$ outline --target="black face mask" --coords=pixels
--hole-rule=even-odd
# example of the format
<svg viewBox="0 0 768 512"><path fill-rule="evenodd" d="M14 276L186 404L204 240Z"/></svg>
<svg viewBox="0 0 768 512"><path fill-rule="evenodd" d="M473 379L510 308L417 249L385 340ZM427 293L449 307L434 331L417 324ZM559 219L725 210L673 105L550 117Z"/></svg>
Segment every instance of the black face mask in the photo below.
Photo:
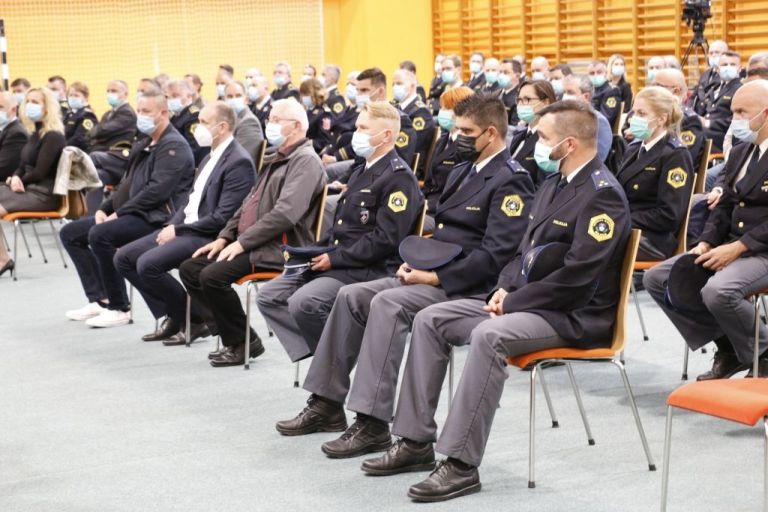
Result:
<svg viewBox="0 0 768 512"><path fill-rule="evenodd" d="M476 150L476 141L487 129L487 128L477 136L470 136L459 134L456 140L456 156L458 161L463 162L475 162L482 152L486 148L490 141L480 150Z"/></svg>

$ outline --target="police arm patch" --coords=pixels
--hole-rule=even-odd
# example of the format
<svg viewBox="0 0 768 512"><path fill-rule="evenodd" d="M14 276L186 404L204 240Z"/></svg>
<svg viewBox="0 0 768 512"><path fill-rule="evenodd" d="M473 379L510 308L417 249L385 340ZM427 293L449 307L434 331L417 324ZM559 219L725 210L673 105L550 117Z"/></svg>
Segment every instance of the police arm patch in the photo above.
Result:
<svg viewBox="0 0 768 512"><path fill-rule="evenodd" d="M92 120L88 119L84 119L83 124L82 124L84 129L89 130L91 130L92 129L94 125Z"/></svg>
<svg viewBox="0 0 768 512"><path fill-rule="evenodd" d="M407 146L409 142L409 138L408 134L403 131L400 131L397 138L395 142L395 144L398 148L402 148Z"/></svg>
<svg viewBox="0 0 768 512"><path fill-rule="evenodd" d="M668 173L667 178L667 183L671 186L676 189L680 188L686 185L687 179L687 172L680 167L672 168Z"/></svg>
<svg viewBox="0 0 768 512"><path fill-rule="evenodd" d="M415 130L420 131L424 129L425 125L425 121L423 117L419 116L418 116L413 119L413 123L412 123Z"/></svg>
<svg viewBox="0 0 768 512"><path fill-rule="evenodd" d="M332 109L334 113L338 114L342 112L344 107L342 103L341 102L337 102L333 105Z"/></svg>
<svg viewBox="0 0 768 512"><path fill-rule="evenodd" d="M696 140L696 136L692 131L688 130L682 132L680 138L682 142L688 146L690 146L694 144Z"/></svg>
<svg viewBox="0 0 768 512"><path fill-rule="evenodd" d="M617 102L615 97L611 97L607 99L606 102L607 107L611 108L615 108L617 106Z"/></svg>
<svg viewBox="0 0 768 512"><path fill-rule="evenodd" d="M524 207L524 202L519 195L515 194L505 196L502 202L501 207L502 212L509 217L518 217L522 214Z"/></svg>
<svg viewBox="0 0 768 512"><path fill-rule="evenodd" d="M606 213L602 213L591 218L588 227L588 234L597 241L600 242L606 241L612 239L614 233L615 223Z"/></svg>
<svg viewBox="0 0 768 512"><path fill-rule="evenodd" d="M397 191L390 194L388 200L388 206L393 212L398 213L403 211L407 209L408 199L404 192L400 191Z"/></svg>

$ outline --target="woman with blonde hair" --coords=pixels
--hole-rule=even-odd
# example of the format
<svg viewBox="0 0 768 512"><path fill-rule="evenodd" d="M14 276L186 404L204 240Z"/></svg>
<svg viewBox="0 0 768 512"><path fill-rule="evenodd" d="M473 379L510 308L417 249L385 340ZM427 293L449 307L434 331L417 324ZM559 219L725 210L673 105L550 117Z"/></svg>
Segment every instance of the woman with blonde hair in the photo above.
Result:
<svg viewBox="0 0 768 512"><path fill-rule="evenodd" d="M300 84L299 90L301 102L307 113L309 126L306 137L313 141L313 147L318 153L330 142L325 135L322 125L324 117L330 120L330 113L326 112L324 107L327 96L326 90L318 79L312 78L308 78Z"/></svg>
<svg viewBox="0 0 768 512"><path fill-rule="evenodd" d="M631 86L626 77L626 66L624 57L620 54L612 54L608 60L607 67L609 73L611 84L620 89L621 100L624 104L623 112L629 112L632 102L633 95Z"/></svg>
<svg viewBox="0 0 768 512"><path fill-rule="evenodd" d="M58 209L61 200L53 194L53 189L58 163L65 144L64 131L59 103L53 92L46 88L37 87L27 90L24 104L20 111L21 120L30 134L28 141L21 151L21 159L18 169L0 187L0 218L10 212L23 211L49 211ZM0 275L12 269L14 265L7 252L4 244L0 242Z"/></svg>
<svg viewBox="0 0 768 512"><path fill-rule="evenodd" d="M630 206L632 227L643 230L637 259L643 261L666 259L673 255L678 243L677 235L687 211L695 176L692 160L686 145L679 138L679 126L683 115L679 101L672 93L662 87L653 86L642 89L635 97L629 128L635 140L629 145L616 178L624 189Z"/></svg>

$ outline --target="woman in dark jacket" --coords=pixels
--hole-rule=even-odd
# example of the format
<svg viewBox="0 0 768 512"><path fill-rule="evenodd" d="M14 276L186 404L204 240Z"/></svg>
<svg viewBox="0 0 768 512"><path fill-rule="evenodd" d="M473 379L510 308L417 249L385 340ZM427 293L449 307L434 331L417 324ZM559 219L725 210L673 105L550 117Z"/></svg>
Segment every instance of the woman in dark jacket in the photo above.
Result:
<svg viewBox="0 0 768 512"><path fill-rule="evenodd" d="M623 112L629 112L632 104L633 93L631 86L626 77L626 68L625 61L622 55L618 54L613 54L608 61L607 68L609 72L611 83L620 90L621 100L624 104Z"/></svg>
<svg viewBox="0 0 768 512"><path fill-rule="evenodd" d="M27 93L20 117L30 134L27 144L22 149L19 167L4 183L0 184L0 219L8 213L20 211L51 211L59 208L61 199L53 195L53 190L57 167L62 151L65 146L64 130L61 117L61 109L53 93L46 88L32 88ZM4 244L0 243L0 275L13 268L14 264L7 252Z"/></svg>
<svg viewBox="0 0 768 512"><path fill-rule="evenodd" d="M330 124L330 113L323 108L326 100L326 93L320 81L314 78L309 78L301 83L299 90L302 104L306 110L308 121L308 127L306 137L312 141L315 151L319 153L329 142L325 134L328 131L322 129L322 123L325 121Z"/></svg>

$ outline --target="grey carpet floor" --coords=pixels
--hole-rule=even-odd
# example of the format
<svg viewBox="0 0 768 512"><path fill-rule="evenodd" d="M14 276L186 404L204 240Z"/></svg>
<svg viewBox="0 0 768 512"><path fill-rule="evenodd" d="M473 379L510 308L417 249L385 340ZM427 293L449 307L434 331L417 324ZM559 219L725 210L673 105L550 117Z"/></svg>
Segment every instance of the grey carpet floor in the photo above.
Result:
<svg viewBox="0 0 768 512"><path fill-rule="evenodd" d="M422 480L426 473L381 478L365 477L359 469L360 459L330 460L318 448L334 434L319 434L296 438L281 437L274 429L275 421L291 417L305 405L306 392L292 387L293 367L276 339L266 337L266 326L259 317L253 323L268 348L247 373L241 368L212 369L205 358L216 342L209 339L187 348L140 342L141 335L152 330L155 323L139 296L135 300L135 324L101 331L66 319L62 313L86 302L73 268L62 269L49 234L42 237L50 262L45 265L36 246L32 258L21 255L18 282L0 277L0 512L65 511L134 511L409 510L650 511L659 509L666 395L681 383L682 339L644 291L640 297L651 340L643 343L636 312L630 309L627 368L659 472L649 472L618 373L611 367L575 367L597 445L588 446L566 373L561 367L546 371L561 428L552 430L541 392L537 409L537 488L527 489L528 373L511 370L481 470L482 493L435 506L411 504L405 494L409 485ZM763 428L749 428L697 415L678 413L673 434L670 511L759 511L762 497ZM691 376L705 371L711 363L711 353L691 355ZM439 424L446 418L445 394L438 412ZM461 369L467 351L457 350L457 371Z"/></svg>

